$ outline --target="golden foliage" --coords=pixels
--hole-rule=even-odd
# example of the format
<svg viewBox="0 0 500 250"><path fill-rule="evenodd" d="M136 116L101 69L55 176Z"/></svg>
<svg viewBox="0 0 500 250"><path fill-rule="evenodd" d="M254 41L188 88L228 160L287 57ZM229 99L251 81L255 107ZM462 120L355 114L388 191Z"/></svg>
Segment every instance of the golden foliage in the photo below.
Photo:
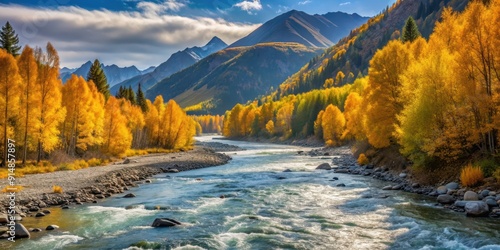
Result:
<svg viewBox="0 0 500 250"><path fill-rule="evenodd" d="M357 160L358 164L361 165L365 165L369 164L369 160L363 152L362 154L360 154Z"/></svg>
<svg viewBox="0 0 500 250"><path fill-rule="evenodd" d="M469 164L461 170L460 178L461 182L462 185L468 187L472 187L476 185L484 179L484 176L480 166L473 166Z"/></svg>
<svg viewBox="0 0 500 250"><path fill-rule="evenodd" d="M63 193L63 190L61 186L55 185L53 187L53 193L59 193L59 194Z"/></svg>
<svg viewBox="0 0 500 250"><path fill-rule="evenodd" d="M21 192L24 188L24 186L20 185L9 185L5 187L1 190L1 192L6 193L15 192L13 193Z"/></svg>

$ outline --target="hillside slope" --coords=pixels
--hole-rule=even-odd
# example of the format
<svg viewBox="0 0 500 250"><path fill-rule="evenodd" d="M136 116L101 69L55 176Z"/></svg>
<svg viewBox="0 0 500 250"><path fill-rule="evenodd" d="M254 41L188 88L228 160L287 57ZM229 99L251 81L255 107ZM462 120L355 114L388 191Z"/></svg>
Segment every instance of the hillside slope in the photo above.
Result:
<svg viewBox="0 0 500 250"><path fill-rule="evenodd" d="M239 102L244 103L266 93L270 88L274 88L281 82L296 71L311 58L321 52L321 49L307 47L296 43L266 43L248 47L229 48L214 54L204 59L192 66L167 78L147 90L146 95L150 100L161 94L166 99L174 98L182 107L204 104L203 112L222 114L228 109Z"/></svg>

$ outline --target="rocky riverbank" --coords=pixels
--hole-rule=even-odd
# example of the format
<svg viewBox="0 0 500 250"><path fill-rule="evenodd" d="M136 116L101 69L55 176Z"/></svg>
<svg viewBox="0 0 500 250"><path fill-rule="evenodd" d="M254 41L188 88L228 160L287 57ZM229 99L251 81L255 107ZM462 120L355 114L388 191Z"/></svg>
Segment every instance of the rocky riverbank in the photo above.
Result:
<svg viewBox="0 0 500 250"><path fill-rule="evenodd" d="M452 210L464 213L468 216L488 216L494 218L500 218L500 190L495 189L495 180L491 179L485 179L485 185L474 189L460 186L458 182L452 182L442 185L436 187L432 186L423 186L413 180L411 172L404 170L401 172L394 172L383 166L377 167L372 165L360 166L350 151L349 147L345 146L343 147L314 149L308 152L298 152L298 154L309 156L339 156L333 158L331 169L336 173L357 175L370 176L373 178L389 182L391 184L383 187L383 190L398 190L430 196L436 198L436 203ZM327 165L322 164L317 168L324 169L328 169Z"/></svg>
<svg viewBox="0 0 500 250"><path fill-rule="evenodd" d="M191 151L168 154L155 154L143 156L131 157L109 165L72 171L61 171L43 174L29 175L16 179L16 184L25 186L21 192L16 193L15 202L16 220L21 221L23 216L44 216L49 206L59 206L65 208L86 203L97 203L108 197L126 192L132 188L145 183L151 182L148 178L156 174L178 172L225 164L232 158L223 153L219 153L209 148L197 147ZM6 193L0 201L0 224L7 224L7 213L9 206L9 198ZM52 188L55 184L62 187L63 193L54 193ZM0 183L3 187L7 185L7 179L2 179ZM218 148L226 148L223 144Z"/></svg>

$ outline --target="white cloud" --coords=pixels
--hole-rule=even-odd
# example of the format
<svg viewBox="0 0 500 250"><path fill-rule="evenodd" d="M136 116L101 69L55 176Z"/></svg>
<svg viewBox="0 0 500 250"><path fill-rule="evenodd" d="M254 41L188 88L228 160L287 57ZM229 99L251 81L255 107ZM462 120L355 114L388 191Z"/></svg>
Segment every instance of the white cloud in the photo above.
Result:
<svg viewBox="0 0 500 250"><path fill-rule="evenodd" d="M344 3L340 3L339 6L342 6L349 5L352 3L350 2L342 2Z"/></svg>
<svg viewBox="0 0 500 250"><path fill-rule="evenodd" d="M77 67L86 61L98 58L106 64L117 64L123 66L134 64L140 67L145 67L158 64L166 60L172 53L190 46L203 45L214 36L218 36L229 44L248 34L260 25L254 24L248 24L229 22L219 18L197 17L186 17L169 14L160 14L145 10L128 12L122 11L118 12L106 10L87 10L77 7L61 7L54 9L29 8L17 5L0 5L0 23L10 22L14 27L20 38L21 43L33 46L45 46L46 42L51 42L59 52L62 66Z"/></svg>
<svg viewBox="0 0 500 250"><path fill-rule="evenodd" d="M250 15L252 10L258 11L262 9L262 4L261 6L260 0L255 0L251 1L245 0L245 1L235 4L234 7L237 7L243 10L248 12Z"/></svg>
<svg viewBox="0 0 500 250"><path fill-rule="evenodd" d="M302 1L297 4L301 5L305 5L308 4L312 2L311 0L304 0L306 1Z"/></svg>
<svg viewBox="0 0 500 250"><path fill-rule="evenodd" d="M165 0L164 2L157 4L158 3L148 2L142 2L142 1L137 4L137 8L145 13L152 14L160 14L165 12L166 11L170 10L175 11L179 11L183 6L184 8L185 4L181 2L179 2L175 0Z"/></svg>

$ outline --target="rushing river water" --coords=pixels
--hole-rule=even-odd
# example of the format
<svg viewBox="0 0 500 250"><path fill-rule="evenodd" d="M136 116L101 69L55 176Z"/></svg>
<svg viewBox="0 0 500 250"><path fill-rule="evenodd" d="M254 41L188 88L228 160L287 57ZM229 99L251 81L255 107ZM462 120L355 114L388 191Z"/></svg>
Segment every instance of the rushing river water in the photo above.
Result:
<svg viewBox="0 0 500 250"><path fill-rule="evenodd" d="M318 157L299 156L295 153L303 148L289 146L229 141L222 141L248 149L232 155L233 159L228 165L172 174L163 174L153 177L153 184L145 184L131 190L138 197L130 199L115 197L101 203L76 207L68 210L52 209L52 214L41 218L29 218L23 222L26 227L45 227L50 224L58 224L60 229L46 233L32 233L32 240L19 240L11 247L24 249L136 249L129 246L140 241L148 241L151 248L164 249L500 249L500 222L493 219L472 218L435 206L433 199L397 191L382 191L381 187L386 184L368 177L335 174L330 171L314 170L318 164L332 161ZM151 228L151 224L157 217L168 217L181 221L185 225L171 228ZM200 137L202 141L212 140L210 137ZM347 187L335 187L339 183L344 183ZM330 181L335 175L339 181ZM283 173L290 168L293 172Z"/></svg>

